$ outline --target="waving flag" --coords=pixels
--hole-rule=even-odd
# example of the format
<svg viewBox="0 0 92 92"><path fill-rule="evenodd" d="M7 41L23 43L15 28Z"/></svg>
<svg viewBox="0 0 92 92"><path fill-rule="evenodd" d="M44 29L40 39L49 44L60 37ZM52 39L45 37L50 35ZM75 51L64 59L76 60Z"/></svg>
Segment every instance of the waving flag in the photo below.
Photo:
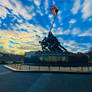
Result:
<svg viewBox="0 0 92 92"><path fill-rule="evenodd" d="M56 16L58 12L58 10L55 6L51 6L51 8L50 9L54 16L56 17Z"/></svg>

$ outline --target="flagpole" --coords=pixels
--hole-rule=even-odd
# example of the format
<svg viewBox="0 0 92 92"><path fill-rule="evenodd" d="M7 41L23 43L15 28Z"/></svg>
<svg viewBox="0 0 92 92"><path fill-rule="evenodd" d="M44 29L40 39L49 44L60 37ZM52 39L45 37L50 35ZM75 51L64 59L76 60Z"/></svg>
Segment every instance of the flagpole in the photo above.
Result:
<svg viewBox="0 0 92 92"><path fill-rule="evenodd" d="M55 22L58 11L58 9L54 6L53 5L50 9L54 16L54 19L51 26L50 31L51 33L51 31L54 26L54 22Z"/></svg>
<svg viewBox="0 0 92 92"><path fill-rule="evenodd" d="M51 26L50 31L52 30L56 17L55 16Z"/></svg>

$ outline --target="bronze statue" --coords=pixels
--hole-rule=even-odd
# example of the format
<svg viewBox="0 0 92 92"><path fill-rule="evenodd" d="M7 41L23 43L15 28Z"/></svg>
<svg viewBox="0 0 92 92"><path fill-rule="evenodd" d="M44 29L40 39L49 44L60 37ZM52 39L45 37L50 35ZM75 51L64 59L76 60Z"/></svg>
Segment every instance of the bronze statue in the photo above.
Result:
<svg viewBox="0 0 92 92"><path fill-rule="evenodd" d="M60 45L60 43L57 38L53 35L51 31L50 31L47 37L46 37L41 41L38 42L41 44L42 50L43 52L47 51L48 52L55 52L53 53L58 52L67 52L67 51L64 47Z"/></svg>

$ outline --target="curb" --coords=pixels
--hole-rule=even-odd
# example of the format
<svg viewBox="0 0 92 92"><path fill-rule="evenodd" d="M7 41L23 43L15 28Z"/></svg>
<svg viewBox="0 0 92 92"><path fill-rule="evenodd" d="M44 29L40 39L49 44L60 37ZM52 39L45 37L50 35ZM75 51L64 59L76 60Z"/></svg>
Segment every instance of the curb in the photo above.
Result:
<svg viewBox="0 0 92 92"><path fill-rule="evenodd" d="M4 67L14 72L21 73L19 72L24 73L54 73L61 74L59 73L64 74L92 74L92 71L88 72L76 72L64 71L32 71L22 70L18 70L9 66L5 65L4 66Z"/></svg>
<svg viewBox="0 0 92 92"><path fill-rule="evenodd" d="M12 71L18 71L16 69L11 67L7 65L3 65L4 67Z"/></svg>

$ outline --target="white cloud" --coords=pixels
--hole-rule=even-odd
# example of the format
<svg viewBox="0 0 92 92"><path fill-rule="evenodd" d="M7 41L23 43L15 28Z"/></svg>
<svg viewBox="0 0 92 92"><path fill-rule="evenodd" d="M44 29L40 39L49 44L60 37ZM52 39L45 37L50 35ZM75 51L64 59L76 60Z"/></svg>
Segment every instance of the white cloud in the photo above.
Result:
<svg viewBox="0 0 92 92"><path fill-rule="evenodd" d="M91 46L92 48L92 43L82 43L83 46L84 44L87 48L88 50Z"/></svg>
<svg viewBox="0 0 92 92"><path fill-rule="evenodd" d="M76 50L75 53L80 52L84 53L87 52L88 52L88 50L84 48L80 48Z"/></svg>
<svg viewBox="0 0 92 92"><path fill-rule="evenodd" d="M81 31L79 28L75 28L71 30L70 29L64 30L63 29L59 27L56 31L56 29L53 29L53 32L57 35L66 35L70 34L80 36L78 35L82 32Z"/></svg>
<svg viewBox="0 0 92 92"><path fill-rule="evenodd" d="M52 30L53 34L58 35L62 35L63 34L63 30L59 27L57 30L53 28L53 32Z"/></svg>
<svg viewBox="0 0 92 92"><path fill-rule="evenodd" d="M52 1L53 5L55 5L55 1L54 0Z"/></svg>
<svg viewBox="0 0 92 92"><path fill-rule="evenodd" d="M56 27L56 24L54 22L53 27Z"/></svg>
<svg viewBox="0 0 92 92"><path fill-rule="evenodd" d="M42 9L37 9L37 11L42 17L43 15L43 14L41 10Z"/></svg>
<svg viewBox="0 0 92 92"><path fill-rule="evenodd" d="M58 37L58 39L61 44L62 45L69 51L77 53L75 52L84 52L88 51L88 47L89 49L92 45L91 43L79 43L74 40L67 40L69 39L65 40L61 37ZM86 47L83 47L84 46Z"/></svg>
<svg viewBox="0 0 92 92"><path fill-rule="evenodd" d="M34 3L37 7L36 12L38 13L42 16L43 16L43 12L42 12L41 8L40 4L41 6L41 0L34 0Z"/></svg>
<svg viewBox="0 0 92 92"><path fill-rule="evenodd" d="M54 29L52 29L54 34L57 35L67 35L71 33L71 29L70 31L69 29L64 31L63 29L59 27L57 30L53 28Z"/></svg>
<svg viewBox="0 0 92 92"><path fill-rule="evenodd" d="M26 8L28 12L33 12L34 10L34 6L32 5L30 6L25 6L25 8Z"/></svg>
<svg viewBox="0 0 92 92"><path fill-rule="evenodd" d="M72 31L73 36L74 35L77 35L81 32L79 28L74 28Z"/></svg>
<svg viewBox="0 0 92 92"><path fill-rule="evenodd" d="M80 5L81 0L75 0L75 2L71 11L72 11L73 14L77 14L81 6Z"/></svg>
<svg viewBox="0 0 92 92"><path fill-rule="evenodd" d="M77 42L76 42L72 40L73 41L67 41L63 44L66 46L73 48L78 48L78 46ZM67 43L68 43L68 44L67 45Z"/></svg>
<svg viewBox="0 0 92 92"><path fill-rule="evenodd" d="M58 11L58 16L57 14L60 25L62 22L62 17L61 16L62 12L60 11Z"/></svg>
<svg viewBox="0 0 92 92"><path fill-rule="evenodd" d="M77 21L74 19L72 19L68 22L71 24L75 23Z"/></svg>
<svg viewBox="0 0 92 92"><path fill-rule="evenodd" d="M12 6L9 1L10 0L0 0L0 5L8 7L10 10L12 7Z"/></svg>
<svg viewBox="0 0 92 92"><path fill-rule="evenodd" d="M48 5L48 0L45 0L45 12L47 15L48 11L48 7L49 3Z"/></svg>
<svg viewBox="0 0 92 92"><path fill-rule="evenodd" d="M69 35L71 31L68 29L69 30L65 30L63 34L67 35L68 33Z"/></svg>
<svg viewBox="0 0 92 92"><path fill-rule="evenodd" d="M48 15L49 18L53 18L53 15L51 14Z"/></svg>
<svg viewBox="0 0 92 92"><path fill-rule="evenodd" d="M2 6L0 6L0 17L3 19L5 19L8 13L9 15L9 12Z"/></svg>
<svg viewBox="0 0 92 92"><path fill-rule="evenodd" d="M85 0L83 4L82 11L83 14L82 17L84 20L91 16L92 16L92 0Z"/></svg>
<svg viewBox="0 0 92 92"><path fill-rule="evenodd" d="M34 0L35 6L36 4L39 8L41 0Z"/></svg>
<svg viewBox="0 0 92 92"><path fill-rule="evenodd" d="M49 14L48 16L50 20L51 25L52 24L54 20L54 18L52 14Z"/></svg>
<svg viewBox="0 0 92 92"><path fill-rule="evenodd" d="M79 34L79 36L92 36L92 28L89 29L84 31L83 33Z"/></svg>
<svg viewBox="0 0 92 92"><path fill-rule="evenodd" d="M12 0L12 2L17 6L13 7L13 13L17 15L18 17L19 14L24 17L24 18L28 20L28 19L32 19L31 13L30 15L29 12L25 9L27 8L23 7L22 3L16 0Z"/></svg>
<svg viewBox="0 0 92 92"><path fill-rule="evenodd" d="M18 24L15 26L13 26L13 31L11 30L0 30L0 38L1 36L0 41L2 44L0 44L2 47L3 45L3 49L1 50L8 52L18 53L22 54L26 51L36 50L40 50L41 48L40 44L39 46L39 41L43 39L45 35L43 34L46 33L47 35L48 30L47 30L39 25L36 25L30 24L26 22L27 23L21 23L19 26ZM21 31L21 29L28 30L26 31ZM14 43L9 43L9 41L13 41ZM18 29L20 31L15 31ZM8 47L11 45L13 47ZM19 43L17 44L13 44L15 43Z"/></svg>
<svg viewBox="0 0 92 92"><path fill-rule="evenodd" d="M9 2L9 0L1 0L0 3L3 6L8 8L11 9L13 14L17 15L17 16L19 16L19 14L24 17L24 18L28 20L30 19L32 19L33 16L31 16L31 14L28 12L28 10L25 8L19 0L11 0L11 2ZM2 13L0 13L0 14L3 14L4 15L4 17L9 13L4 9L1 7L0 10L2 11ZM12 3L16 5L12 5ZM3 10L1 10L2 8ZM11 3L12 2L12 3Z"/></svg>
<svg viewBox="0 0 92 92"><path fill-rule="evenodd" d="M80 43L78 43L73 40L72 41L70 40L66 40L68 41L63 41L64 45L68 51L73 52L75 52L80 49L79 44Z"/></svg>
<svg viewBox="0 0 92 92"><path fill-rule="evenodd" d="M86 48L85 48L81 46L80 47L81 43L76 42L73 40L71 41L64 41L64 46L67 47L67 50L75 53L80 52L84 52L88 51L89 44L87 45L84 43L81 44L87 46Z"/></svg>

